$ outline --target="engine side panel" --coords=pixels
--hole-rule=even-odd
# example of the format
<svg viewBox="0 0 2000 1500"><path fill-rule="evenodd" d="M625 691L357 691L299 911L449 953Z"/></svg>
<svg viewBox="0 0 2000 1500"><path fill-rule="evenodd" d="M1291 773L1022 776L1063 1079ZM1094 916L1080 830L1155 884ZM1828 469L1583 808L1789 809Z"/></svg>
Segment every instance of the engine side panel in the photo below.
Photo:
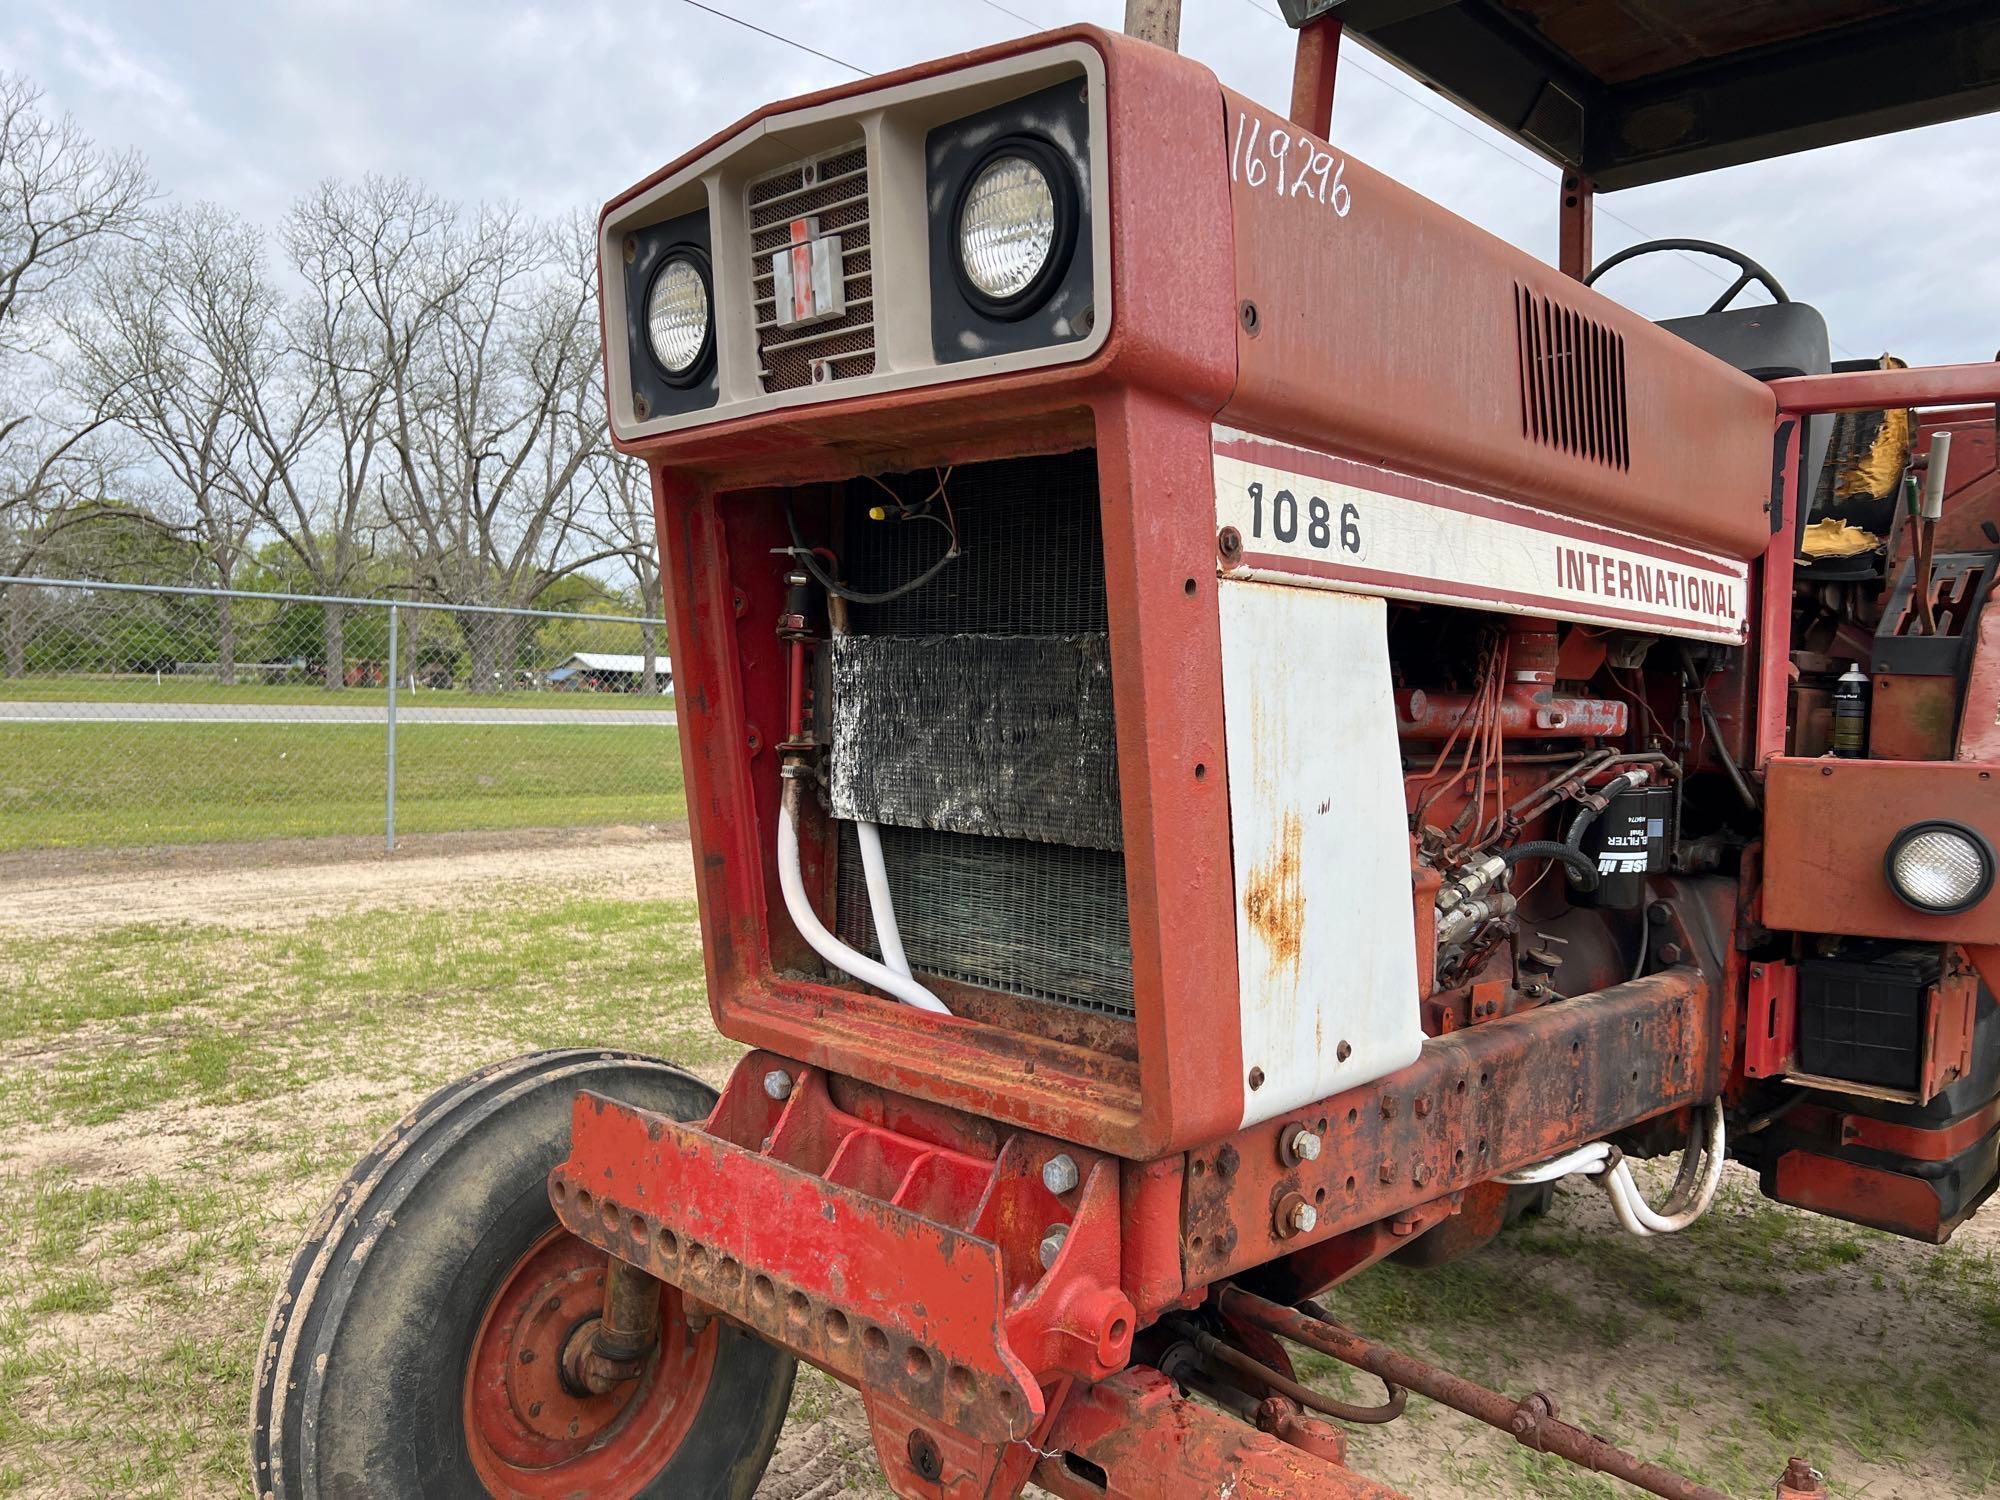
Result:
<svg viewBox="0 0 2000 1500"><path fill-rule="evenodd" d="M1255 104L1224 89L1239 309L1238 388L1218 420L1540 507L1747 559L1761 555L1769 537L1775 399L1769 389Z"/></svg>
<svg viewBox="0 0 2000 1500"><path fill-rule="evenodd" d="M1244 1065L1244 1127L1410 1065L1422 1046L1402 783L1383 599L1227 579L1219 588L1240 985L1239 1019Z"/></svg>

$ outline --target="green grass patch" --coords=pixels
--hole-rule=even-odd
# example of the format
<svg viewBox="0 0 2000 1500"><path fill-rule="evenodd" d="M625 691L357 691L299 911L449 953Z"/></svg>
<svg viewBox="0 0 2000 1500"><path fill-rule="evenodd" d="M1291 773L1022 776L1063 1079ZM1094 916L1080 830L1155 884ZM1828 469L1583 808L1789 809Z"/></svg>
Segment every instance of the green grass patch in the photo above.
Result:
<svg viewBox="0 0 2000 1500"><path fill-rule="evenodd" d="M206 677L111 674L54 674L0 679L0 702L230 704L274 706L318 705L323 706L382 707L387 703L387 688L345 687L333 690L310 682L271 683L248 681L227 685ZM496 693L418 688L398 691L400 707L545 709L671 712L675 704L672 695L574 691L515 690Z"/></svg>
<svg viewBox="0 0 2000 1500"><path fill-rule="evenodd" d="M695 914L688 903L603 900L530 885L503 902L325 917L285 930L133 926L69 938L0 937L0 980L14 1005L0 1008L0 1281L0 1490L173 1497L252 1493L245 1460L251 1364L277 1276L329 1193L371 1141L424 1094L483 1063L538 1047L586 1044L628 1048L719 1071L738 1051L710 1029ZM20 1142L37 1125L59 1132L61 1160L35 1158ZM164 1130L169 1148L145 1149Z"/></svg>
<svg viewBox="0 0 2000 1500"><path fill-rule="evenodd" d="M0 851L57 846L139 846L266 838L371 834L383 827L388 776L381 726L361 724L0 723ZM669 821L682 816L684 801L677 733L672 726L411 724L398 730L397 823L399 832L420 833Z"/></svg>

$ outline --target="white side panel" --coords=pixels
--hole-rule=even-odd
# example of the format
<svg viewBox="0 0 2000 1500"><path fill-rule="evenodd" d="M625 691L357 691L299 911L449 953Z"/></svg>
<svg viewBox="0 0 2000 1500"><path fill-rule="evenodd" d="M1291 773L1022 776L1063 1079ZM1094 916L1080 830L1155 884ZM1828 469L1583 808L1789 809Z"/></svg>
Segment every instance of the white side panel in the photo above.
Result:
<svg viewBox="0 0 2000 1500"><path fill-rule="evenodd" d="M1246 1127L1413 1063L1421 1047L1411 873L1383 599L1251 581L1224 580L1219 595L1236 906Z"/></svg>

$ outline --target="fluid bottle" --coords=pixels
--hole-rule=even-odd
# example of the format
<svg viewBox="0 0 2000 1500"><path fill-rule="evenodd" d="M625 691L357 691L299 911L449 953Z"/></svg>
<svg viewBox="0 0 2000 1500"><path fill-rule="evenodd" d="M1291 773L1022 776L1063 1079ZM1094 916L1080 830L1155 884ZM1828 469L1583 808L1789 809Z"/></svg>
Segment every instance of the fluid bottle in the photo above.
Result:
<svg viewBox="0 0 2000 1500"><path fill-rule="evenodd" d="M1839 678L1832 696L1832 732L1833 754L1845 758L1863 758L1866 753L1868 722L1871 693L1871 680L1858 664L1851 664L1849 670Z"/></svg>

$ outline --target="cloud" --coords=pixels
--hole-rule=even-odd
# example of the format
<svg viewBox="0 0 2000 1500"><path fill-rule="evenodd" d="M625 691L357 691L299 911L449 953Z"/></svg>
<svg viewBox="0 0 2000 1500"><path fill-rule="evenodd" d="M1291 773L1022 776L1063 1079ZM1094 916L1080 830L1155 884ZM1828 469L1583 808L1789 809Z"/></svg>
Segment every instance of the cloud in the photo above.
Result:
<svg viewBox="0 0 2000 1500"><path fill-rule="evenodd" d="M0 19L0 62L26 71L106 145L140 147L170 192L216 201L267 224L317 179L368 172L409 173L464 199L506 199L543 214L596 204L765 101L846 80L847 71L674 0L425 0L224 0L194 8L105 0L84 16L50 0ZM1866 357L1891 349L1920 363L1992 358L2000 339L2000 279L1984 272L2000 222L2000 122L1989 117L1768 162L1604 198L1597 239L1603 254L1643 236L1694 236L1732 243L1770 267L1794 296L1821 307L1842 350ZM1364 51L1344 48L1334 129L1342 147L1464 216L1546 258L1555 251L1555 171ZM876 72L1021 34L1078 18L1117 27L1123 0L713 0L718 7ZM1289 96L1290 38L1268 0L1189 0L1182 46L1233 87L1275 106ZM1655 318L1704 308L1733 274L1664 256L1620 272L1606 288ZM1912 193L1948 183L1942 203Z"/></svg>

